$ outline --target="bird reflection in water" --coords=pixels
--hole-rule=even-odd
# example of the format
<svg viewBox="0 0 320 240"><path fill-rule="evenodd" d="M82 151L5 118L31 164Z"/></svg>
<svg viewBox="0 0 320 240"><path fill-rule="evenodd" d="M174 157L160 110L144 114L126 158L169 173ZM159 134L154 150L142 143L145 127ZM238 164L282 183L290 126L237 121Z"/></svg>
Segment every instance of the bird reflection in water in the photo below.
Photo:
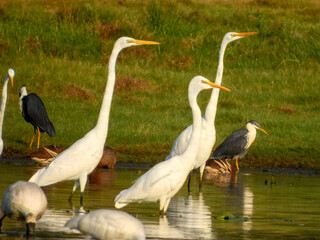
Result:
<svg viewBox="0 0 320 240"><path fill-rule="evenodd" d="M202 194L196 196L189 195L186 197L182 196L178 196L171 199L170 205L167 214L166 218L159 220L159 228L171 232L170 234L175 234L170 236L170 238L197 239L215 239L215 235L212 231L212 217L210 209L204 202Z"/></svg>
<svg viewBox="0 0 320 240"><path fill-rule="evenodd" d="M37 227L38 231L49 233L71 234L78 234L80 233L76 230L72 230L67 227L64 226L67 221L71 218L75 216L85 214L85 213L86 212L81 209L77 210L73 207L73 211L65 210L61 210L47 209L47 210L43 216L38 222Z"/></svg>
<svg viewBox="0 0 320 240"><path fill-rule="evenodd" d="M225 198L225 206L221 206L220 211L225 207L227 212L234 214L237 218L242 219L242 229L245 234L249 234L252 229L252 222L254 198L254 195L249 186L244 186L241 181L237 182L237 174L235 174L235 169L232 165L233 170L230 172L234 173L232 174L227 171L223 173L213 170L207 166L205 170L204 178L206 182L212 184L218 188L221 192L219 195L220 198ZM222 212L217 213L219 216ZM248 175L247 173L243 175Z"/></svg>
<svg viewBox="0 0 320 240"><path fill-rule="evenodd" d="M91 183L99 185L113 186L115 183L115 171L112 169L96 169L89 175L88 179L89 183Z"/></svg>

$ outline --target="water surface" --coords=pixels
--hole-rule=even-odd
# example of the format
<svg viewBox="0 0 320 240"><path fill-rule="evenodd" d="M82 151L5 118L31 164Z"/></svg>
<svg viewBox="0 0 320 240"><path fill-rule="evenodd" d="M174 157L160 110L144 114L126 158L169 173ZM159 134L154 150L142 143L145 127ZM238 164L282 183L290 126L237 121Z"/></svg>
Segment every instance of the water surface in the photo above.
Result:
<svg viewBox="0 0 320 240"><path fill-rule="evenodd" d="M192 195L187 194L186 184L171 201L166 218L159 218L159 204L155 203L137 204L130 204L122 209L142 221L148 239L269 239L273 238L294 239L320 239L320 175L313 172L301 172L287 171L277 172L271 171L267 172L243 170L236 177L219 175L206 177L203 186L203 194L199 195L198 190L198 175L195 171L192 176ZM36 227L35 239L83 239L89 237L64 227L65 222L73 216L79 214L79 191L75 195L71 206L67 200L74 183L70 181L44 187L48 199L48 208L44 216L37 222ZM100 208L114 209L114 197L123 189L130 187L133 181L145 172L148 168L122 167L114 169L102 169L95 172L91 175L84 195L84 207L92 211ZM28 180L39 167L28 162L14 163L0 163L0 190L1 198L6 187L19 180ZM25 224L6 218L3 222L1 240L25 239Z"/></svg>

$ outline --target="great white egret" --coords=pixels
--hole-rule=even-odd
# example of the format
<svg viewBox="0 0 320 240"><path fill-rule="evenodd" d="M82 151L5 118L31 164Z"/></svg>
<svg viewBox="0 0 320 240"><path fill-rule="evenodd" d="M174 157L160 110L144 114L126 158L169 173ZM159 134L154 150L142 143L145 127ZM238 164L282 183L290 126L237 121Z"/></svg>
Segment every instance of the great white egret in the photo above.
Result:
<svg viewBox="0 0 320 240"><path fill-rule="evenodd" d="M214 83L201 76L196 76L191 81L188 89L189 103L192 110L193 120L193 126L194 126L188 146L183 153L165 161L159 163L154 166L144 174L129 188L120 192L120 193L115 199L115 208L121 208L132 202L160 202L160 214L165 214L171 199L179 190L181 188L193 166L195 158L197 154L199 146L199 142L201 135L201 111L197 103L197 96L203 89L209 89L214 87L231 91Z"/></svg>
<svg viewBox="0 0 320 240"><path fill-rule="evenodd" d="M219 94L219 89L217 88L212 90L212 93L203 118L202 119L202 130L199 150L195 160L193 169L200 168L199 191L202 192L202 179L206 161L207 161L210 156L213 147L215 143L216 137L216 132L214 123L216 114ZM219 63L215 83L221 85L223 73L223 59L226 47L232 41L240 39L244 37L254 35L258 33L254 32L250 32L242 33L230 32L224 35L221 45L219 55ZM175 140L170 153L166 159L169 159L184 152L187 147L190 140L191 135L192 131L192 125L191 125L183 131ZM189 175L188 188L189 193L190 191L190 181L191 177Z"/></svg>
<svg viewBox="0 0 320 240"><path fill-rule="evenodd" d="M1 231L2 220L7 216L13 220L26 221L27 235L33 235L36 221L41 218L45 211L47 207L47 199L43 191L37 184L23 181L18 181L8 187L5 191L3 195L1 210L0 227L0 233Z"/></svg>
<svg viewBox="0 0 320 240"><path fill-rule="evenodd" d="M87 180L87 175L91 173L96 167L101 159L108 131L109 115L116 77L115 70L117 57L121 50L128 47L147 44L160 44L156 42L139 40L127 37L120 37L115 43L109 60L108 79L98 120L97 125L82 138L77 141L59 155L47 166L39 170L28 181L37 183L40 186L45 186L67 180L75 180L75 184L69 198L70 202L76 189L80 186L81 195L80 200L81 206L83 201L83 194Z"/></svg>
<svg viewBox="0 0 320 240"><path fill-rule="evenodd" d="M26 122L30 122L34 128L34 133L29 146L31 149L36 132L38 133L37 149L39 148L40 140L40 132L47 132L50 137L55 136L56 134L54 127L49 118L43 102L39 96L34 93L27 94L27 90L25 86L23 86L20 91L19 96L19 102L20 110Z"/></svg>
<svg viewBox="0 0 320 240"><path fill-rule="evenodd" d="M143 224L138 220L132 216L127 213L118 210L114 210L100 209L91 212L87 214L77 216L69 220L65 225L71 229L76 229L84 233L92 236L97 239L106 240L120 239L125 240L142 240L146 239Z"/></svg>
<svg viewBox="0 0 320 240"><path fill-rule="evenodd" d="M258 129L268 135L268 134L265 130L261 128L258 122L254 120L250 120L246 125L246 129L240 129L234 132L225 139L222 144L219 145L215 150L210 160L221 159L236 159L237 172L239 172L238 162L238 158L243 158L247 153L251 145L254 141L256 136L256 129Z"/></svg>
<svg viewBox="0 0 320 240"><path fill-rule="evenodd" d="M0 156L2 155L4 144L2 137L3 131L3 125L5 112L7 99L8 89L8 85L9 79L12 87L13 87L13 80L15 73L13 69L8 69L8 71L4 79L4 82L2 92L1 102L0 117Z"/></svg>

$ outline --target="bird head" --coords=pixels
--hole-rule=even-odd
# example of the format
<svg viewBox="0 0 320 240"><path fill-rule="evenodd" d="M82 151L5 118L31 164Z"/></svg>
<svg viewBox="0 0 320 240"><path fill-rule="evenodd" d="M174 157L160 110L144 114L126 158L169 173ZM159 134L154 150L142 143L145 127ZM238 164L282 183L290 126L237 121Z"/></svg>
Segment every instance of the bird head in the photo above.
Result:
<svg viewBox="0 0 320 240"><path fill-rule="evenodd" d="M228 91L232 91L231 90L225 87L224 87L212 82L206 78L202 76L195 76L191 81L189 87L190 90L195 92L196 94L200 92L201 90L213 88L217 88Z"/></svg>
<svg viewBox="0 0 320 240"><path fill-rule="evenodd" d="M267 135L269 135L265 130L261 128L260 124L256 121L254 120L252 120L248 122L247 125L248 127L249 124L253 126L255 128L263 132Z"/></svg>
<svg viewBox="0 0 320 240"><path fill-rule="evenodd" d="M133 46L140 45L156 45L160 44L160 43L152 41L139 40L128 37L122 37L118 39L115 44L119 45L121 49Z"/></svg>
<svg viewBox="0 0 320 240"><path fill-rule="evenodd" d="M15 75L15 71L12 69L8 69L8 74L10 81L12 88L13 86L13 79Z"/></svg>
<svg viewBox="0 0 320 240"><path fill-rule="evenodd" d="M23 86L20 91L19 94L19 98L21 99L25 96L27 95L27 88L24 86Z"/></svg>
<svg viewBox="0 0 320 240"><path fill-rule="evenodd" d="M258 34L257 32L247 32L241 33L233 32L230 32L226 33L224 37L224 41L227 41L228 43L233 41L236 40L240 39L247 36L250 36Z"/></svg>

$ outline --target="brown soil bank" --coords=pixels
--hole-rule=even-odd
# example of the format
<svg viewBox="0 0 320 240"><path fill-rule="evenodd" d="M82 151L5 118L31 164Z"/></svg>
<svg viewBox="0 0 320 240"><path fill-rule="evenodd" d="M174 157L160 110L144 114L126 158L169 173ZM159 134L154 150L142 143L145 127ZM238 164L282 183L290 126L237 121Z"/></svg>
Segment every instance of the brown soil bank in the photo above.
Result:
<svg viewBox="0 0 320 240"><path fill-rule="evenodd" d="M320 171L320 167L315 160L311 159L307 157L301 157L298 159L280 158L276 158L260 156L250 155L250 153L243 158L239 160L239 168L249 168L272 169L279 169L283 168L292 169L307 169ZM128 149L123 146L122 147L113 149L116 151L118 162L145 163L153 164L161 161L165 159L169 150L162 147L153 146L152 149L144 148L146 149ZM26 158L30 152L34 151L34 149L30 150L29 148L19 149L5 148L1 158L10 159ZM235 161L231 161L231 164L235 165Z"/></svg>

